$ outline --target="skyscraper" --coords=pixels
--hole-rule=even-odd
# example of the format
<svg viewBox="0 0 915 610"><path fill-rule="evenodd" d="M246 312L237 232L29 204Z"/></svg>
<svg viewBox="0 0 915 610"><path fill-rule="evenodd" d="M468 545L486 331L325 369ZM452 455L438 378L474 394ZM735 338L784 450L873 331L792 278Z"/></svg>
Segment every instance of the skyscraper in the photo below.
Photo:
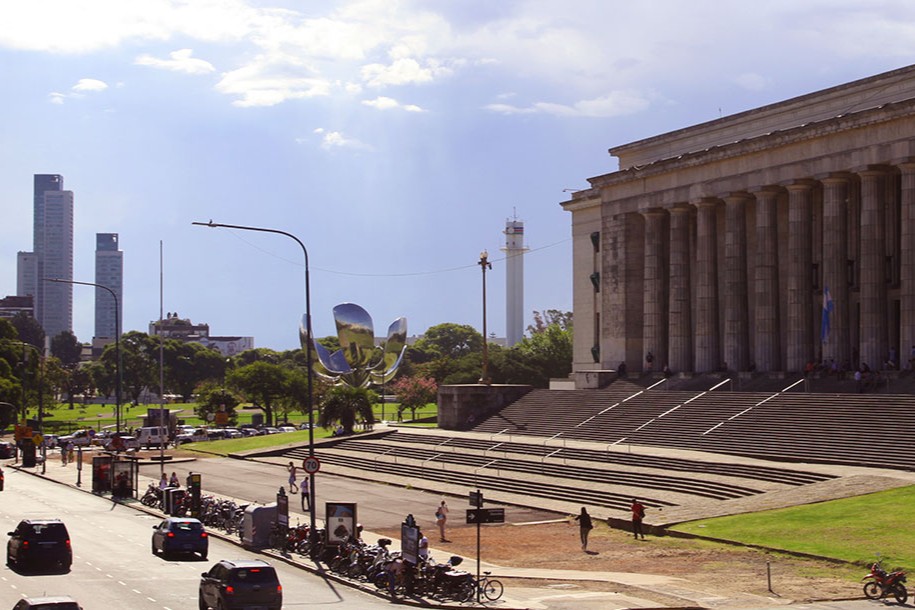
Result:
<svg viewBox="0 0 915 610"><path fill-rule="evenodd" d="M33 229L33 252L22 252L18 253L17 290L20 296L33 296L36 318L43 328L47 337L53 337L66 330L72 331L72 284L43 282L43 278L73 279L73 192L63 190L63 176L38 174L34 176Z"/></svg>
<svg viewBox="0 0 915 610"><path fill-rule="evenodd" d="M524 245L524 223L516 218L506 221L505 235L506 239L505 247L501 249L506 253L506 347L510 347L521 341L524 332L523 323L524 317L523 306L524 274L523 255L527 249Z"/></svg>
<svg viewBox="0 0 915 610"><path fill-rule="evenodd" d="M123 252L118 249L118 233L96 233L95 269L95 283L111 289L117 296L117 311L114 297L107 291L102 289L96 289L95 312L95 334L93 345L99 342L104 343L111 342L121 333L123 284Z"/></svg>

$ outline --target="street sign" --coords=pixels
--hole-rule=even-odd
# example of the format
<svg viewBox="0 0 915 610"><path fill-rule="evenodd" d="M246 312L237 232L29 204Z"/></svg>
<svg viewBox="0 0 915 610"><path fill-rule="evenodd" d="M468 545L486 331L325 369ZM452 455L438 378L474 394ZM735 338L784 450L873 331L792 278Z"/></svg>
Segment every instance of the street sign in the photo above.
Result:
<svg viewBox="0 0 915 610"><path fill-rule="evenodd" d="M302 466L307 474L313 474L317 473L320 469L320 460L315 456L309 456L303 460Z"/></svg>
<svg viewBox="0 0 915 610"><path fill-rule="evenodd" d="M468 509L466 512L466 524L497 523L504 523L505 519L504 508L478 508L476 509Z"/></svg>
<svg viewBox="0 0 915 610"><path fill-rule="evenodd" d="M37 446L41 445L44 439L42 435L40 433L36 433L32 438L33 443Z"/></svg>
<svg viewBox="0 0 915 610"><path fill-rule="evenodd" d="M470 491L469 494L469 503L470 505L478 508L483 506L483 497L482 492L478 491Z"/></svg>

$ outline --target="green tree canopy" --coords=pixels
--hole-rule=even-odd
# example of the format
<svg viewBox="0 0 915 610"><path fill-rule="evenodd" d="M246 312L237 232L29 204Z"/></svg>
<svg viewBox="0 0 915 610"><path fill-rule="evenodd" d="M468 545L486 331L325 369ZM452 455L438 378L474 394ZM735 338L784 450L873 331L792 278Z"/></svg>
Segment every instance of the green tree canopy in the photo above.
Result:
<svg viewBox="0 0 915 610"><path fill-rule="evenodd" d="M34 346L39 349L43 349L45 333L41 326L35 318L24 313L20 312L11 318L10 321L17 331L18 335L18 339Z"/></svg>
<svg viewBox="0 0 915 610"><path fill-rule="evenodd" d="M74 367L80 363L82 352L82 346L75 335L70 330L66 330L51 339L51 354L60 360L61 364L67 368Z"/></svg>
<svg viewBox="0 0 915 610"><path fill-rule="evenodd" d="M421 339L413 346L416 351L428 353L434 357L459 358L468 354L481 351L483 339L481 334L471 326L451 323L443 323L429 328Z"/></svg>
<svg viewBox="0 0 915 610"><path fill-rule="evenodd" d="M264 410L265 418L267 425L274 425L274 409L275 403L285 392L287 386L288 370L282 366L261 360L231 370L227 375L227 382L230 387L237 389L249 400L257 404Z"/></svg>

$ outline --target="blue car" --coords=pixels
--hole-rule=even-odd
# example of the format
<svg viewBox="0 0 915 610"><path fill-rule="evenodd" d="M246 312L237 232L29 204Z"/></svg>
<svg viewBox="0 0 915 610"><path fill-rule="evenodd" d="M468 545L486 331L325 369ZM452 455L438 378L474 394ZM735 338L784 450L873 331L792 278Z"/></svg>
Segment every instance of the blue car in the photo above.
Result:
<svg viewBox="0 0 915 610"><path fill-rule="evenodd" d="M160 552L167 558L179 554L199 554L202 559L206 560L208 552L208 535L203 525L197 518L187 518L171 517L164 520L153 528L151 543L152 554L156 555Z"/></svg>

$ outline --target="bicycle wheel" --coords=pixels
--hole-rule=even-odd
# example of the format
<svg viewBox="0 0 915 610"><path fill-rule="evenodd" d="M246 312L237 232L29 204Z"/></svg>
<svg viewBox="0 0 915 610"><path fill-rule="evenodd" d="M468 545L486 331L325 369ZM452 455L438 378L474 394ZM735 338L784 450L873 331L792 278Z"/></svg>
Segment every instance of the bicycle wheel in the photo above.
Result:
<svg viewBox="0 0 915 610"><path fill-rule="evenodd" d="M496 601L502 596L504 588L500 581L492 579L486 579L482 588L483 595L490 601Z"/></svg>

